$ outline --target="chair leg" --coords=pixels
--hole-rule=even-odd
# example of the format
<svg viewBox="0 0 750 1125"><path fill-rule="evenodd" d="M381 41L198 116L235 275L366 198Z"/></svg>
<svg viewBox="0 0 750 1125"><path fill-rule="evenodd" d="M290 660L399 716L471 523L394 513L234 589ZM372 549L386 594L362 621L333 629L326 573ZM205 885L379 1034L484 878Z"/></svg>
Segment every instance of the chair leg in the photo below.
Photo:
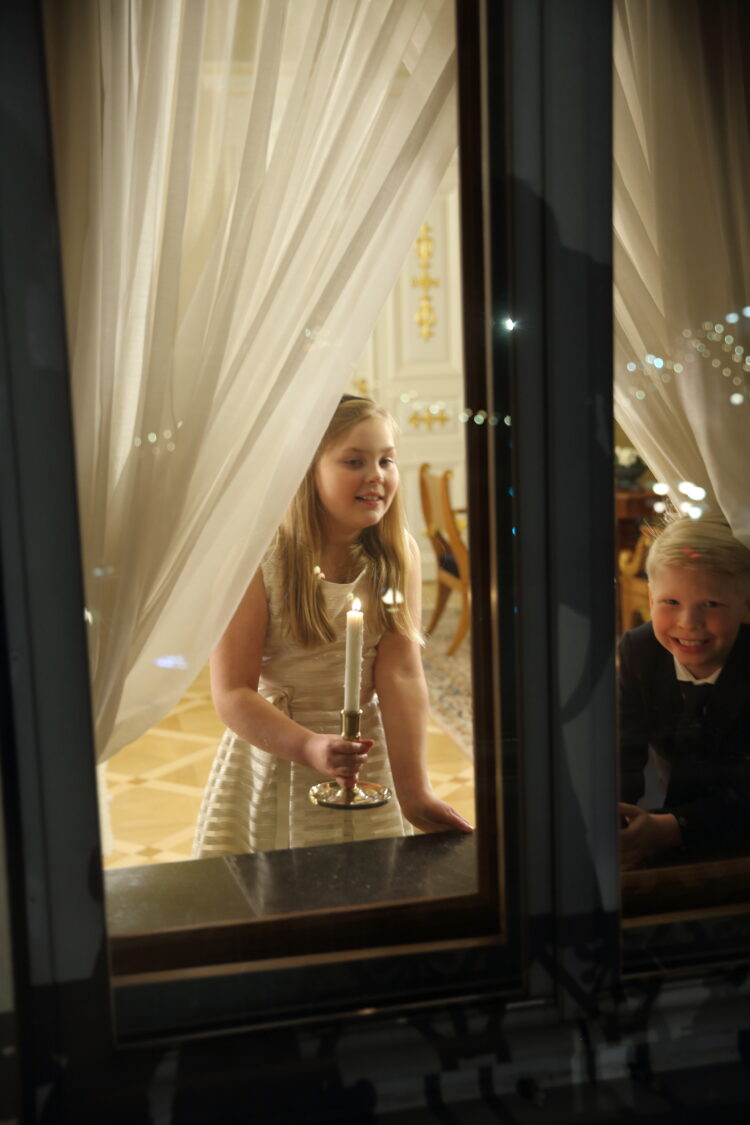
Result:
<svg viewBox="0 0 750 1125"><path fill-rule="evenodd" d="M425 631L425 636L429 636L434 630L445 608L445 606L452 590L438 581L437 598L435 607L430 621Z"/></svg>
<svg viewBox="0 0 750 1125"><path fill-rule="evenodd" d="M464 591L461 613L455 637L452 643L447 650L447 655L452 655L456 652L463 640L468 630L470 622L470 600L466 591Z"/></svg>

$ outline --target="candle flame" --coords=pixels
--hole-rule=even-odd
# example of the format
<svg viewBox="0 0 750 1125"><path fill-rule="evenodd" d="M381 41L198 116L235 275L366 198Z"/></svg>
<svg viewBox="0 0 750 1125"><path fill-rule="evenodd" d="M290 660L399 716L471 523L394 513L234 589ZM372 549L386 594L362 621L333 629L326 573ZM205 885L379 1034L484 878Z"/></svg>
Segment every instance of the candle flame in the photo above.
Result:
<svg viewBox="0 0 750 1125"><path fill-rule="evenodd" d="M352 601L351 606L351 610L354 612L361 612L361 602L359 598L355 597Z"/></svg>

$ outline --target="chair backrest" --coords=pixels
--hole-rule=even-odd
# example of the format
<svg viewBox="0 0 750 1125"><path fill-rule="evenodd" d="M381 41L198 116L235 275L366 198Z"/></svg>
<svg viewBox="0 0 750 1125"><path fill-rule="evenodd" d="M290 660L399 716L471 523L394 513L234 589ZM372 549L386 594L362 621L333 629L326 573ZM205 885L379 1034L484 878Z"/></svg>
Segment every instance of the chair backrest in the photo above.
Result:
<svg viewBox="0 0 750 1125"><path fill-rule="evenodd" d="M620 575L631 577L639 577L644 573L647 553L655 538L657 533L646 525L640 527L638 540L632 549L624 549L619 552L618 563Z"/></svg>
<svg viewBox="0 0 750 1125"><path fill-rule="evenodd" d="M644 524L640 530L639 537L633 549L624 549L619 552L617 586L619 605L620 631L624 632L642 623L650 620L651 614L648 592L648 584L644 571L648 551L655 537L654 531Z"/></svg>
<svg viewBox="0 0 750 1125"><path fill-rule="evenodd" d="M465 581L469 582L469 566L468 551L456 522L455 513L450 498L450 484L453 474L451 470L446 470L440 474L433 472L429 463L423 463L420 468L420 490L423 514L427 533L434 547L439 564L442 557L452 555L459 574Z"/></svg>

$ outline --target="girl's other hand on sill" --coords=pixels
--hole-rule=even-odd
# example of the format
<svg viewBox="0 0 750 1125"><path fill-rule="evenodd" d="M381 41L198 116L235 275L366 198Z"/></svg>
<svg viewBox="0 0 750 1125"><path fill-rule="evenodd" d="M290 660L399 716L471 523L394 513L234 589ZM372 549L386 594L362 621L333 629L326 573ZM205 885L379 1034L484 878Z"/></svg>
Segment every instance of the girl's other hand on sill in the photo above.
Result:
<svg viewBox="0 0 750 1125"><path fill-rule="evenodd" d="M407 818L414 827L427 834L449 831L473 832L473 827L458 812L445 802L436 797L431 793L426 793L422 797L412 801L401 800L402 810Z"/></svg>

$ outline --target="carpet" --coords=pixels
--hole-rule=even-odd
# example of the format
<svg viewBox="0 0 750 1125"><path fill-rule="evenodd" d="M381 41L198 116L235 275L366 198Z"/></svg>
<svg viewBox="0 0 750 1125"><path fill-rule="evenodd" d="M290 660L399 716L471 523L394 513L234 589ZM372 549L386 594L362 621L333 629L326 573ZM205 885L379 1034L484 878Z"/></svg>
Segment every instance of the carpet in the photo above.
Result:
<svg viewBox="0 0 750 1125"><path fill-rule="evenodd" d="M469 758L473 757L473 723L470 631L455 654L448 656L446 651L455 635L460 611L448 604L434 632L427 640L423 652L423 663L429 690L431 717L436 724L454 739L460 748ZM431 609L425 608L423 627L430 621Z"/></svg>

